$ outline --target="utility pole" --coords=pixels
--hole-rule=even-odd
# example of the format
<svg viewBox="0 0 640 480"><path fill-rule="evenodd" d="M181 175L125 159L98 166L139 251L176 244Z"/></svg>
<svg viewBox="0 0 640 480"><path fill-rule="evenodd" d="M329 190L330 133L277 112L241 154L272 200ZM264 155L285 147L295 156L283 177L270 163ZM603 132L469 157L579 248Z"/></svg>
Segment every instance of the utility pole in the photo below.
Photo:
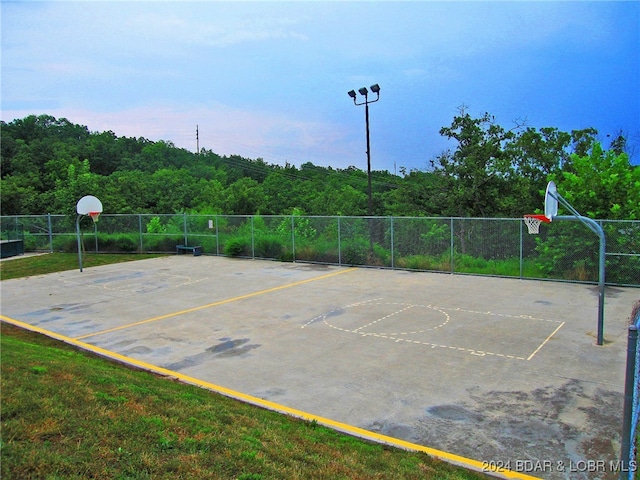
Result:
<svg viewBox="0 0 640 480"><path fill-rule="evenodd" d="M200 152L199 143L199 132L198 125L196 125L196 135L197 151L198 156Z"/></svg>

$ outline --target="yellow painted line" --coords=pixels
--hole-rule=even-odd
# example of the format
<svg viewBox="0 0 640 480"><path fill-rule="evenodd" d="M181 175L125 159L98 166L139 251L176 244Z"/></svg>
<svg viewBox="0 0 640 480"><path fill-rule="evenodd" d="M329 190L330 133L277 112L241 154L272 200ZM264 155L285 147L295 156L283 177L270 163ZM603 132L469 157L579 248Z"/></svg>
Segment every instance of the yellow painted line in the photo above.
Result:
<svg viewBox="0 0 640 480"><path fill-rule="evenodd" d="M1 320L19 327L42 334L105 357L122 362L135 367L166 376L248 403L309 421L313 421L354 436L412 451L422 452L439 459L472 470L499 476L499 478L529 480L543 480L526 474L491 466L491 462L482 462L381 434L292 408L273 402L239 392L211 383L129 357L50 331L1 315Z"/></svg>
<svg viewBox="0 0 640 480"><path fill-rule="evenodd" d="M77 340L121 330L181 315L245 299L297 286L357 270L357 268L353 267L304 280L267 289L219 301L204 305L183 310L124 325L84 335L76 337Z"/></svg>
<svg viewBox="0 0 640 480"><path fill-rule="evenodd" d="M562 322L542 343L527 359L527 361L532 359L543 347L562 327L565 323L566 322Z"/></svg>

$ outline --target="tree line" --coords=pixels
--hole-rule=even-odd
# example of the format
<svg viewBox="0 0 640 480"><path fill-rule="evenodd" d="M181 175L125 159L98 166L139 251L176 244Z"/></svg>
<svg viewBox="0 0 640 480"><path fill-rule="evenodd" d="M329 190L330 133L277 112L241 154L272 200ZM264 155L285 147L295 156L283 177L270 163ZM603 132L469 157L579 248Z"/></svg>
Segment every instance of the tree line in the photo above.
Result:
<svg viewBox="0 0 640 480"><path fill-rule="evenodd" d="M304 163L299 166L268 164L262 158L250 159L236 155L222 156L206 149L196 153L174 146L171 142L116 136L112 131L92 132L87 127L48 115L31 116L0 123L1 147L0 164L1 174L0 197L3 215L22 215L52 213L73 214L78 199L87 194L99 196L107 213L187 213L243 215L278 215L282 214L363 216L368 212L367 172L355 167L341 169ZM604 219L640 219L640 167L631 165L624 135L618 135L606 148L598 140L598 132L592 128L564 132L552 127L538 129L519 125L509 129L500 126L489 113L476 118L461 110L450 124L439 131L441 135L453 141L454 147L429 160L427 171L400 169L400 175L378 170L372 171L373 216L516 217L541 210L546 182L554 180L563 196L583 215Z"/></svg>

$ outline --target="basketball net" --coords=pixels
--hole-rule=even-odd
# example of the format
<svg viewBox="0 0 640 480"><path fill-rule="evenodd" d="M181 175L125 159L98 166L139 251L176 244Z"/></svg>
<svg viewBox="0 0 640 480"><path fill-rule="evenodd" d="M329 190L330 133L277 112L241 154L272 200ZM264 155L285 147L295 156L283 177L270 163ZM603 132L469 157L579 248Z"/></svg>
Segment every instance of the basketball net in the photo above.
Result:
<svg viewBox="0 0 640 480"><path fill-rule="evenodd" d="M539 234L539 228L542 222L550 223L550 219L549 219L544 215L536 215L533 214L529 215L524 215L524 221L527 226L529 234Z"/></svg>
<svg viewBox="0 0 640 480"><path fill-rule="evenodd" d="M97 223L99 218L100 212L88 212L88 214L92 219L94 223Z"/></svg>

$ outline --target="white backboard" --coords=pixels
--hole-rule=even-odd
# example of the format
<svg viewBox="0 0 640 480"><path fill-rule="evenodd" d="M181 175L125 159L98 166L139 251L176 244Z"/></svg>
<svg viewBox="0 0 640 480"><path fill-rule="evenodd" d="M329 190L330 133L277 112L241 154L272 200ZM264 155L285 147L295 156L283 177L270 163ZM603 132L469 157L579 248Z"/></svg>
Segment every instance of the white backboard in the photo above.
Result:
<svg viewBox="0 0 640 480"><path fill-rule="evenodd" d="M554 182L550 181L547 186L545 196L545 216L551 221L557 214L558 210L558 200L556 186Z"/></svg>
<svg viewBox="0 0 640 480"><path fill-rule="evenodd" d="M76 209L78 214L83 215L87 215L94 212L102 213L103 207L101 201L94 196L88 195L81 198L77 203Z"/></svg>

